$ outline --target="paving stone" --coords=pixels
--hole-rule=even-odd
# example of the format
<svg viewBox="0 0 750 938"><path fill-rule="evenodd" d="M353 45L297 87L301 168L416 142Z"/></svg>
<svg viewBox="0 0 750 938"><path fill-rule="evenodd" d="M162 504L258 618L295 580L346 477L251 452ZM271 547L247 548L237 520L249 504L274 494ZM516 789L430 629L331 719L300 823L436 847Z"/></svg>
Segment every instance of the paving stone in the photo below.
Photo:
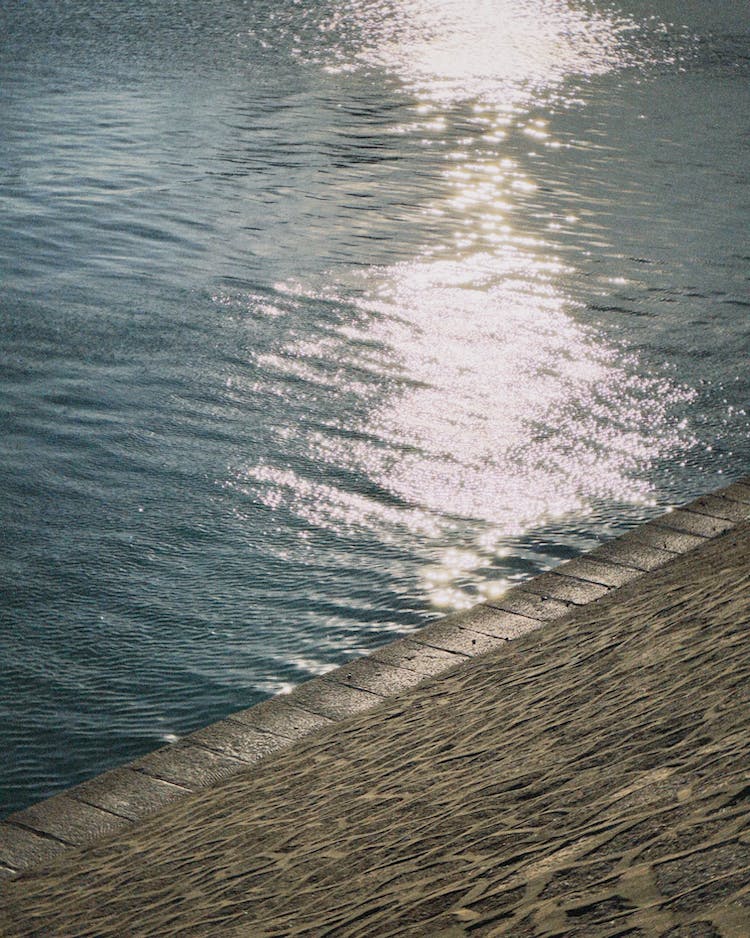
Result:
<svg viewBox="0 0 750 938"><path fill-rule="evenodd" d="M691 534L678 531L663 526L657 521L653 521L635 528L621 539L626 542L633 541L646 544L660 549L669 551L675 554L681 554L693 549L705 542L705 538Z"/></svg>
<svg viewBox="0 0 750 938"><path fill-rule="evenodd" d="M685 510L714 517L727 519L735 522L750 521L750 502L733 501L719 496L709 495L697 499L685 506Z"/></svg>
<svg viewBox="0 0 750 938"><path fill-rule="evenodd" d="M414 641L407 638L393 642L374 652L370 657L374 660L415 671L421 674L430 676L441 673L466 660L467 654L438 649Z"/></svg>
<svg viewBox="0 0 750 938"><path fill-rule="evenodd" d="M345 665L326 675L322 680L343 684L356 689L378 693L385 697L394 696L415 686L423 680L425 676L414 671L396 667L378 662L371 658L360 658Z"/></svg>
<svg viewBox="0 0 750 938"><path fill-rule="evenodd" d="M599 561L589 559L587 555L564 563L557 567L554 572L561 576L567 576L611 587L619 587L643 575L643 571L630 566L625 566L615 563L610 563L603 560Z"/></svg>
<svg viewBox="0 0 750 938"><path fill-rule="evenodd" d="M162 748L130 764L130 768L192 790L199 790L246 769L247 764L223 754L217 753L185 741Z"/></svg>
<svg viewBox="0 0 750 938"><path fill-rule="evenodd" d="M587 559L594 561L604 561L632 567L643 572L655 570L674 559L674 553L630 539L626 541L619 538L601 545L586 555Z"/></svg>
<svg viewBox="0 0 750 938"><path fill-rule="evenodd" d="M490 652L503 647L507 644L508 639L450 625L445 625L441 622L437 622L414 633L411 637L414 642L423 643L428 646L460 653L472 657ZM541 623L534 624L534 620L517 617L528 623L531 629L538 627Z"/></svg>
<svg viewBox="0 0 750 938"><path fill-rule="evenodd" d="M321 678L316 678L297 686L286 698L289 703L322 715L334 720L340 720L357 713L367 710L380 703L384 699L382 695L345 686L342 684L325 681Z"/></svg>
<svg viewBox="0 0 750 938"><path fill-rule="evenodd" d="M561 617L570 612L570 606L558 600L541 596L525 590L521 587L516 587L498 599L488 601L487 605L510 612L514 612L544 621L550 621Z"/></svg>
<svg viewBox="0 0 750 938"><path fill-rule="evenodd" d="M659 525L703 537L713 537L733 527L735 523L730 520L711 517L680 510L674 510L655 520Z"/></svg>
<svg viewBox="0 0 750 938"><path fill-rule="evenodd" d="M90 844L129 825L128 820L79 801L66 794L61 794L42 801L22 811L14 813L6 818L7 823L18 825L51 835L67 844L76 845Z"/></svg>
<svg viewBox="0 0 750 938"><path fill-rule="evenodd" d="M334 721L329 718L298 707L290 706L286 701L289 695L279 695L271 699L260 703L250 708L231 714L229 718L257 729L290 739L297 739L331 725Z"/></svg>
<svg viewBox="0 0 750 938"><path fill-rule="evenodd" d="M443 626L456 626L496 638L505 640L518 637L538 627L529 622L529 616L494 607L486 603L481 603L463 612L447 616L440 620L430 627ZM503 597L498 597L498 604Z"/></svg>
<svg viewBox="0 0 750 938"><path fill-rule="evenodd" d="M547 597L578 605L587 604L609 593L611 588L603 585L575 579L569 576L561 576L556 572L550 572L536 577L523 584L523 590Z"/></svg>
<svg viewBox="0 0 750 938"><path fill-rule="evenodd" d="M217 722L186 736L184 741L199 745L247 763L256 763L269 754L289 745L289 739L254 729L242 723L230 719Z"/></svg>
<svg viewBox="0 0 750 938"><path fill-rule="evenodd" d="M189 789L125 768L119 768L98 776L69 790L70 796L79 800L124 817L134 820L153 814L161 808L188 793Z"/></svg>
<svg viewBox="0 0 750 938"><path fill-rule="evenodd" d="M48 862L70 848L66 845L54 838L30 831L4 822L0 822L0 863L14 869L21 870Z"/></svg>
<svg viewBox="0 0 750 938"><path fill-rule="evenodd" d="M750 478L746 478L714 493L713 494L727 499L750 504Z"/></svg>

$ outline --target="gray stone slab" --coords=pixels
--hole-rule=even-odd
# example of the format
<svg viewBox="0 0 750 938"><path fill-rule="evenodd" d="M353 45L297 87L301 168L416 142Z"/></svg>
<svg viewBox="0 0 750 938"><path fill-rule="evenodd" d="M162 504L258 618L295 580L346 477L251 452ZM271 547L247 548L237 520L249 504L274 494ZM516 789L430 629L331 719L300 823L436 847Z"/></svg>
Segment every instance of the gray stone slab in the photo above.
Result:
<svg viewBox="0 0 750 938"><path fill-rule="evenodd" d="M273 752L286 747L290 742L287 738L260 731L240 722L229 719L214 723L185 737L186 742L198 745L249 764L254 764Z"/></svg>
<svg viewBox="0 0 750 938"><path fill-rule="evenodd" d="M229 719L245 724L261 731L272 733L290 740L297 739L333 724L332 719L313 712L289 705L286 701L288 695L279 695L271 699L260 703L250 708L231 714Z"/></svg>
<svg viewBox="0 0 750 938"><path fill-rule="evenodd" d="M406 638L401 640L395 641L372 653L370 657L378 662L394 665L400 668L405 668L427 676L437 675L466 660L468 656L464 653L457 653L433 647Z"/></svg>
<svg viewBox="0 0 750 938"><path fill-rule="evenodd" d="M51 835L59 840L71 845L83 845L90 844L129 825L130 821L93 806L81 802L64 793L38 803L22 811L14 813L6 818L7 823L23 826L35 831Z"/></svg>
<svg viewBox="0 0 750 938"><path fill-rule="evenodd" d="M450 615L443 618L428 628L440 626L454 626L480 633L491 637L505 640L515 638L532 630L535 626L529 623L529 616L516 613L508 610L496 608L485 603L481 603L463 612ZM498 603L503 597L498 597Z"/></svg>
<svg viewBox="0 0 750 938"><path fill-rule="evenodd" d="M322 715L336 721L369 709L383 701L383 695L355 689L339 683L333 683L318 677L298 686L289 695L285 695L289 703Z"/></svg>
<svg viewBox="0 0 750 938"><path fill-rule="evenodd" d="M622 538L623 542L633 541L668 551L674 554L682 554L706 542L705 538L691 534L678 531L663 526L657 521L653 521L635 528Z"/></svg>
<svg viewBox="0 0 750 938"><path fill-rule="evenodd" d="M509 640L517 638L537 629L548 620L540 615L535 614L528 601L532 597L535 603L539 598L515 588L504 595L492 601L497 607L488 603L481 604L499 617L495 622L484 623L481 628L489 634ZM518 611L514 611L509 608L499 608L506 596L510 597L510 605L514 603L514 595L517 600ZM549 602L554 606L554 601L543 600ZM521 596L526 598L521 603ZM490 633L490 628L495 630ZM523 606L524 612L520 611Z"/></svg>
<svg viewBox="0 0 750 938"><path fill-rule="evenodd" d="M494 651L505 646L508 640L504 637L499 637L452 625L444 625L439 621L418 631L411 636L412 641L436 648L460 653L472 657ZM537 627L532 619L522 619L533 628Z"/></svg>
<svg viewBox="0 0 750 938"><path fill-rule="evenodd" d="M734 521L713 517L680 510L674 510L655 520L659 525L705 538L716 536L733 527Z"/></svg>
<svg viewBox="0 0 750 938"><path fill-rule="evenodd" d="M598 561L589 559L587 555L564 563L557 567L554 572L559 575L573 577L577 579L612 587L619 587L643 575L643 570L602 560Z"/></svg>
<svg viewBox="0 0 750 938"><path fill-rule="evenodd" d="M632 567L643 572L655 570L674 559L675 554L634 540L615 539L598 547L586 555L587 559L595 561L603 561Z"/></svg>
<svg viewBox="0 0 750 938"><path fill-rule="evenodd" d="M208 787L230 776L247 769L247 764L228 756L185 741L180 742L160 749L131 763L129 768L192 790L197 790Z"/></svg>
<svg viewBox="0 0 750 938"><path fill-rule="evenodd" d="M325 675L323 680L342 684L360 690L368 691L379 694L384 697L395 696L415 686L424 680L424 675L412 670L397 667L377 661L370 657L355 660Z"/></svg>
<svg viewBox="0 0 750 938"><path fill-rule="evenodd" d="M119 768L98 776L71 789L67 792L71 797L129 819L134 820L148 816L188 793L189 789L125 768Z"/></svg>
<svg viewBox="0 0 750 938"><path fill-rule="evenodd" d="M708 515L713 517L727 519L735 522L750 521L750 502L733 501L719 496L709 495L696 499L685 507L685 511Z"/></svg>
<svg viewBox="0 0 750 938"><path fill-rule="evenodd" d="M713 493L718 496L731 500L740 502L750 504L750 479L745 479L735 483Z"/></svg>
<svg viewBox="0 0 750 938"><path fill-rule="evenodd" d="M565 603L552 598L547 598L528 591L521 587L516 587L496 600L490 600L486 603L490 607L512 612L542 621L551 621L570 613L571 607Z"/></svg>
<svg viewBox="0 0 750 938"><path fill-rule="evenodd" d="M524 591L532 592L542 596L577 605L584 605L606 595L611 589L604 585L576 579L569 576L561 576L555 571L538 576L523 584Z"/></svg>
<svg viewBox="0 0 750 938"><path fill-rule="evenodd" d="M54 838L30 831L4 822L0 822L0 863L14 869L21 870L46 863L52 860L68 849L67 845Z"/></svg>

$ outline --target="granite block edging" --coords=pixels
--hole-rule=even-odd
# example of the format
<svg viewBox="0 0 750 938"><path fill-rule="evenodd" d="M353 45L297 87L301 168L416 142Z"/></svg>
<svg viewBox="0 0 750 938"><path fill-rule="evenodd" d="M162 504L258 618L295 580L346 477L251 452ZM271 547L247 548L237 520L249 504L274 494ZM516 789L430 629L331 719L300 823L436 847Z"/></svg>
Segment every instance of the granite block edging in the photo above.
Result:
<svg viewBox="0 0 750 938"><path fill-rule="evenodd" d="M399 695L475 657L500 649L508 642L597 601L741 523L750 521L750 480L749 476L637 527L583 555L510 589L501 597L445 617L298 687L198 730L173 743L0 820L0 880L11 878L58 859L67 849L89 846L155 813L191 792L206 789L309 735Z"/></svg>

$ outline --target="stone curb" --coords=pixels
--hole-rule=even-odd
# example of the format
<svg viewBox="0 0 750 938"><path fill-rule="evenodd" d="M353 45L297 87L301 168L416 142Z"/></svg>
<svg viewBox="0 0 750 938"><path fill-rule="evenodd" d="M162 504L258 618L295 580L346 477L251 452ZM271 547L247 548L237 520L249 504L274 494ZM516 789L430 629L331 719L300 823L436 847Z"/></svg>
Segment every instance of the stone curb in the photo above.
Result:
<svg viewBox="0 0 750 938"><path fill-rule="evenodd" d="M88 846L151 815L190 792L205 789L301 739L400 694L476 656L483 655L597 600L750 519L750 480L750 476L641 525L618 538L509 590L501 597L444 618L318 678L303 683L286 695L279 695L197 731L176 742L0 820L0 879L10 878L50 862L72 847Z"/></svg>

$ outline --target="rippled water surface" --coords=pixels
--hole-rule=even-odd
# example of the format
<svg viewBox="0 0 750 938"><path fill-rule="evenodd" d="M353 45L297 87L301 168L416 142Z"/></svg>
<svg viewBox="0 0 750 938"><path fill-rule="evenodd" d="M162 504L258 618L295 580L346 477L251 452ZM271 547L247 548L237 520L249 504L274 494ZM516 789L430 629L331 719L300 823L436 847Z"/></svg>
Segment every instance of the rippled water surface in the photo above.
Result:
<svg viewBox="0 0 750 938"><path fill-rule="evenodd" d="M434 617L492 595L674 504L748 472L748 148L750 27L739 3L567 0L251 0L33 1L0 9L0 313L2 617L2 808L17 808L334 666Z"/></svg>

